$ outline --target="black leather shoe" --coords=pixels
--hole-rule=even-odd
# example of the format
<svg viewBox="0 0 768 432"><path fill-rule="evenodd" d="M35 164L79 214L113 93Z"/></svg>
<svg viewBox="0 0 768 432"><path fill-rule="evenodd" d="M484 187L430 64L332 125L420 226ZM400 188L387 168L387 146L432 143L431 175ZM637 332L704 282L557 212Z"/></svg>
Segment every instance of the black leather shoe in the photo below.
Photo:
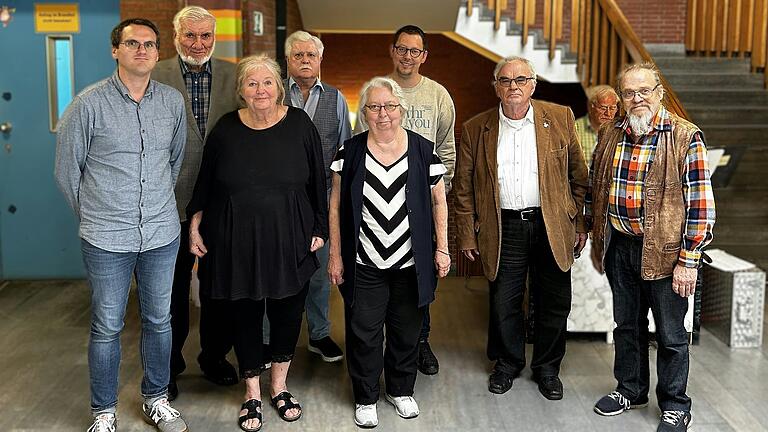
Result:
<svg viewBox="0 0 768 432"><path fill-rule="evenodd" d="M175 400L178 396L179 392L176 380L176 376L172 375L170 378L169 383L167 389L167 397L169 401L171 401Z"/></svg>
<svg viewBox="0 0 768 432"><path fill-rule="evenodd" d="M234 367L225 359L221 359L213 363L204 364L200 363L201 369L205 378L218 385L223 386L228 386L236 384L238 381L238 374Z"/></svg>
<svg viewBox="0 0 768 432"><path fill-rule="evenodd" d="M417 366L419 371L423 374L428 375L436 375L439 371L439 363L430 346L427 340L419 342Z"/></svg>
<svg viewBox="0 0 768 432"><path fill-rule="evenodd" d="M563 386L561 380L556 376L543 376L538 379L538 388L540 392L546 399L553 400L559 400L563 398Z"/></svg>
<svg viewBox="0 0 768 432"><path fill-rule="evenodd" d="M516 377L516 375L497 370L494 370L492 374L490 375L488 388L491 393L502 394L508 391L513 386L513 381Z"/></svg>

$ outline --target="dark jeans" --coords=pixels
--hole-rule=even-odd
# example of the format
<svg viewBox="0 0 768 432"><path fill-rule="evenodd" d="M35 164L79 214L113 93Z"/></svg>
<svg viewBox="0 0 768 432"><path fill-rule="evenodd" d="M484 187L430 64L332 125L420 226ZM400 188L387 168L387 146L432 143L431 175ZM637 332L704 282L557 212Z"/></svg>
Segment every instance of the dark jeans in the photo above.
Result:
<svg viewBox="0 0 768 432"><path fill-rule="evenodd" d="M300 332L305 301L308 289L306 284L303 289L295 295L280 299L269 299L254 300L248 299L230 300L201 297L203 308L214 312L220 319L219 328L233 340L241 377L248 378L258 376L264 369L264 364L271 362L284 362L292 360ZM263 325L265 310L270 322L270 342L271 358L265 358L263 354ZM214 351L213 355L223 355Z"/></svg>
<svg viewBox="0 0 768 432"><path fill-rule="evenodd" d="M171 375L175 376L183 372L187 366L182 351L189 333L190 312L190 305L189 300L191 275L195 260L195 256L189 252L189 221L183 221L181 225L181 232L178 252L173 277L171 300L171 320L172 336L171 359ZM205 304L201 304L200 335L201 353L199 359L203 365L213 363L224 358L231 349L233 344L230 334L219 325L223 317L216 315L216 311L206 310Z"/></svg>
<svg viewBox="0 0 768 432"><path fill-rule="evenodd" d="M614 374L618 384L616 390L632 401L647 397L649 390L649 336L647 315L650 307L656 326L658 383L656 390L660 410L690 411L691 401L686 393L689 364L688 336L684 326L684 319L688 305L687 299L672 292L672 277L656 280L643 280L641 276L642 238L626 236L614 230L611 234L611 241L605 257L605 270L613 292L614 319L618 327L614 330L615 352Z"/></svg>
<svg viewBox="0 0 768 432"><path fill-rule="evenodd" d="M418 293L415 267L397 270L381 270L359 264L356 269L354 306L345 305L346 342L349 372L352 383L355 402L359 404L374 404L380 397L379 377L384 370L386 392L393 396L413 396L417 370L418 341L425 308L418 308ZM386 325L386 341L383 334ZM382 346L386 344L382 356Z"/></svg>
<svg viewBox="0 0 768 432"><path fill-rule="evenodd" d="M490 283L490 308L487 353L489 359L497 362L495 368L506 373L517 374L526 366L523 300L529 269L531 273L530 293L536 306L534 313L534 346L531 367L535 377L557 375L566 349L566 327L571 305L571 286L570 271L562 272L554 259L549 243L543 220L539 218L526 221L505 216L503 211L500 263L496 280Z"/></svg>

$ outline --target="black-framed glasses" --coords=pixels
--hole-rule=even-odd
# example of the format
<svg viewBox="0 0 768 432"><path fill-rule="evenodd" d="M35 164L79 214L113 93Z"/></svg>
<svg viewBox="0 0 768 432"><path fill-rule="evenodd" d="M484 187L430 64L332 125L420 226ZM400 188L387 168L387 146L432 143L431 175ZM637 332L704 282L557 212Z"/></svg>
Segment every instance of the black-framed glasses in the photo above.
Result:
<svg viewBox="0 0 768 432"><path fill-rule="evenodd" d="M416 58L422 55L426 50L415 48L410 48L403 46L394 46L394 48L397 54L401 56L405 56L407 52L408 53L409 53L412 58Z"/></svg>
<svg viewBox="0 0 768 432"><path fill-rule="evenodd" d="M127 48L132 51L137 51L141 45L148 52L157 50L158 46L155 41L148 41L141 43L132 39L130 39L120 43Z"/></svg>
<svg viewBox="0 0 768 432"><path fill-rule="evenodd" d="M653 93L661 84L658 84L652 88L643 88L639 90L623 90L621 93L621 97L625 100L630 100L634 99L636 95L639 95L642 99L646 99L652 95Z"/></svg>
<svg viewBox="0 0 768 432"><path fill-rule="evenodd" d="M393 104L390 103L381 105L375 104L373 104L365 105L365 107L369 112L374 113L379 113L382 108L387 112L392 112L396 109L400 107L400 104Z"/></svg>
<svg viewBox="0 0 768 432"><path fill-rule="evenodd" d="M510 78L502 76L495 79L496 83L503 87L507 87L505 88L511 87L513 82L519 87L525 86L529 80L535 80L535 77L531 77L519 76L514 78Z"/></svg>

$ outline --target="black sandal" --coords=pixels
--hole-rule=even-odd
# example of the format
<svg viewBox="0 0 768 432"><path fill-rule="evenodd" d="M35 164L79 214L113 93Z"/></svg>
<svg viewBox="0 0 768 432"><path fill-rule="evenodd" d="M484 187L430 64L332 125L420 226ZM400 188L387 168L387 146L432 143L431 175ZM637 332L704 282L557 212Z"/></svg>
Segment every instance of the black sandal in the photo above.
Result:
<svg viewBox="0 0 768 432"><path fill-rule="evenodd" d="M260 400L255 399L251 399L242 404L241 410L247 410L247 414L240 416L238 420L239 426L241 430L248 432L256 432L260 430L263 424L261 408L262 404ZM258 427L254 428L248 428L244 426L245 422L251 419L258 419L259 423Z"/></svg>
<svg viewBox="0 0 768 432"><path fill-rule="evenodd" d="M300 404L291 400L293 396L290 392L286 391L281 391L278 395L271 399L272 405L276 408L281 419L287 422L292 422L297 420L303 415L303 410ZM284 414L291 409L296 409L300 410L299 414L294 417L288 417ZM279 407L277 405L279 401L283 401L286 403Z"/></svg>

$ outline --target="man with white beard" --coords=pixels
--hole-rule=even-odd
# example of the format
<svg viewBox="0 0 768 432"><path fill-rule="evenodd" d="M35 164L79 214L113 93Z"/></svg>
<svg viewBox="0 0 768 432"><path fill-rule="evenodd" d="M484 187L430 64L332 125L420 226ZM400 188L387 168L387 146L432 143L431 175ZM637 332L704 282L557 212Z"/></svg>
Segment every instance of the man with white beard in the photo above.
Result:
<svg viewBox="0 0 768 432"><path fill-rule="evenodd" d="M174 31L174 43L178 56L158 62L151 78L178 89L184 97L187 115L187 139L183 164L175 189L176 204L181 223L181 239L175 267L171 303L172 348L171 353L171 374L168 389L169 399L173 401L179 393L175 378L187 367L181 352L189 332L189 298L191 274L195 258L189 251L189 222L186 217L185 209L191 197L200 166L205 137L221 116L238 108L238 98L236 90L235 65L227 61L211 58L215 45L216 18L206 9L196 6L189 6L180 10L173 19ZM232 385L238 382L237 371L224 357L232 348L231 332L217 325L223 321L215 313L214 308L206 308L206 299L201 297L200 336L201 350L198 361L206 378L219 385Z"/></svg>
<svg viewBox="0 0 768 432"><path fill-rule="evenodd" d="M596 413L607 416L618 415L629 409L647 406L650 386L649 361L648 308L652 311L656 323L657 357L657 400L662 413L657 432L686 431L691 422L691 400L686 393L689 365L688 336L684 327L684 319L688 306L687 297L694 293L702 249L711 242L715 215L715 207L703 134L697 126L668 111L661 103L664 93L656 67L651 62L627 66L618 76L619 92L627 115L614 122L608 122L601 126L593 159L586 207L587 219L592 221L593 247L606 272L613 293L615 354L614 375L617 381L616 390L601 398L594 407Z"/></svg>

